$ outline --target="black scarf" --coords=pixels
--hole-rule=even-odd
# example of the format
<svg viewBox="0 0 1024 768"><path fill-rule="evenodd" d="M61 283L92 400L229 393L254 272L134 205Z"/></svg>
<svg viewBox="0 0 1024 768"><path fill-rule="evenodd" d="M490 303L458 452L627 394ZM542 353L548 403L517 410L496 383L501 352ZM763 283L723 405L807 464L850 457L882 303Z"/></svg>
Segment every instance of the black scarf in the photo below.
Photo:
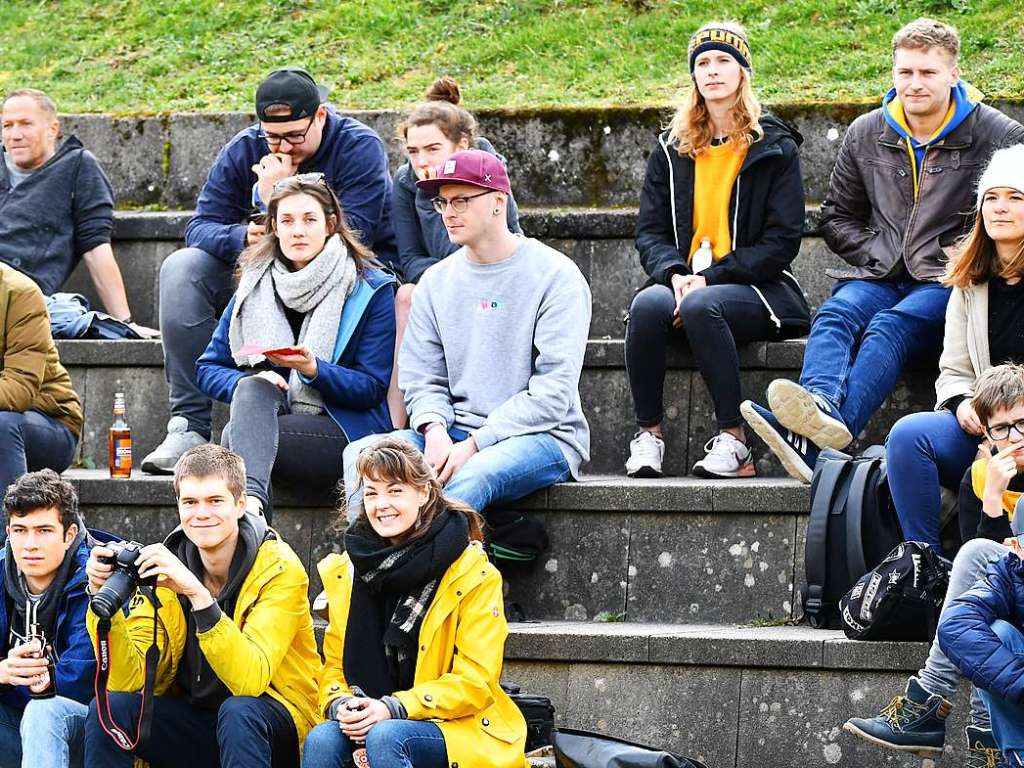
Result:
<svg viewBox="0 0 1024 768"><path fill-rule="evenodd" d="M465 550L469 542L468 524L464 515L444 510L436 517L426 533L395 547L380 537L363 521L352 525L345 534L345 547L355 571L342 663L349 686L357 686L368 696L377 698L411 687L414 681L418 637L423 618L431 604L443 575Z"/></svg>
<svg viewBox="0 0 1024 768"><path fill-rule="evenodd" d="M87 534L87 530L79 519L77 536L67 550L51 584L38 599L34 608L35 624L39 625L47 639L52 643L56 636L56 624L66 584L78 569L78 551ZM14 632L23 637L26 631L25 617L29 610L29 601L24 582L18 570L9 539L5 546L4 584L7 597L11 602L12 610L9 615L8 637L3 638L2 645L7 649L16 644L11 642Z"/></svg>

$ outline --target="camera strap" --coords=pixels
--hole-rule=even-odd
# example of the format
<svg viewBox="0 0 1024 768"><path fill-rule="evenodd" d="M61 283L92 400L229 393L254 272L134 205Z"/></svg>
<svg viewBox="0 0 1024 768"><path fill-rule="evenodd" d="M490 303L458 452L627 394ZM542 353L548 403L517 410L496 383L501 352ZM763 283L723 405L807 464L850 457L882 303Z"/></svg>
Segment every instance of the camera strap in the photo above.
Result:
<svg viewBox="0 0 1024 768"><path fill-rule="evenodd" d="M154 609L152 641L145 654L145 674L138 723L134 741L115 723L110 707L107 687L111 663L109 643L110 619L102 618L98 621L96 654L97 664L94 688L97 705L96 710L102 728L121 749L128 752L133 752L148 741L152 723L152 708L156 674L160 653L157 643L159 601L151 589L147 588L138 589L152 604Z"/></svg>

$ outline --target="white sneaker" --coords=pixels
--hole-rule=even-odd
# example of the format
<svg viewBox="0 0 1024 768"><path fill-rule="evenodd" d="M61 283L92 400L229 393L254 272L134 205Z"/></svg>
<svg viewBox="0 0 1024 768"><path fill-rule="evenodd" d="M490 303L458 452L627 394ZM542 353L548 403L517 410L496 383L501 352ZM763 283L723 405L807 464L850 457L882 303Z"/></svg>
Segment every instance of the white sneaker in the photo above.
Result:
<svg viewBox="0 0 1024 768"><path fill-rule="evenodd" d="M161 444L144 458L141 465L142 472L149 474L173 474L176 463L183 453L191 448L210 442L195 431L188 431L188 422L184 417L174 416L167 423L167 435Z"/></svg>
<svg viewBox="0 0 1024 768"><path fill-rule="evenodd" d="M647 478L656 478L662 476L662 465L665 449L665 444L662 438L651 432L640 430L630 443L630 455L625 465L628 477Z"/></svg>
<svg viewBox="0 0 1024 768"><path fill-rule="evenodd" d="M722 479L755 476L755 468L750 448L730 433L720 433L708 441L705 445L706 456L695 463L692 472L695 476L714 479Z"/></svg>

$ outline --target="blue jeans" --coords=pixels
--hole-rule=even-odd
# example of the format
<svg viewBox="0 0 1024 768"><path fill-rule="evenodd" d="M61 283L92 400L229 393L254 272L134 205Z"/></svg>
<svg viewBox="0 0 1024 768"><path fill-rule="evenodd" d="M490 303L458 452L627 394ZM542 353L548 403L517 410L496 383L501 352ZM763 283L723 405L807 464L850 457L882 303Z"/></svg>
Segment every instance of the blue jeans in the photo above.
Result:
<svg viewBox="0 0 1024 768"><path fill-rule="evenodd" d="M365 745L369 762L372 768L448 768L447 753L444 738L438 726L432 722L409 720L385 720L374 725L368 732ZM312 728L305 741L301 768L351 768L353 744L342 732L337 722L329 721Z"/></svg>
<svg viewBox="0 0 1024 768"><path fill-rule="evenodd" d="M84 764L84 737L87 706L74 700L59 696L49 699L31 700L23 712L0 703L0 768L81 768Z"/></svg>
<svg viewBox="0 0 1024 768"><path fill-rule="evenodd" d="M894 387L907 360L920 355L937 355L942 345L946 304L951 290L936 283L845 280L837 283L831 296L817 311L807 343L800 383L808 391L821 395L837 406L845 423L855 437L860 433Z"/></svg>
<svg viewBox="0 0 1024 768"><path fill-rule="evenodd" d="M0 499L2 499L8 486L27 472L48 468L62 473L73 462L78 439L69 428L56 419L35 410L22 411L0 411Z"/></svg>
<svg viewBox="0 0 1024 768"><path fill-rule="evenodd" d="M1004 752L1012 750L1024 751L1024 705L1012 702L992 694L988 691L979 689L979 693L988 707L991 718L993 735L1000 749ZM990 626L1005 646L1019 657L1024 657L1024 635L1018 628L1003 620L997 620Z"/></svg>
<svg viewBox="0 0 1024 768"><path fill-rule="evenodd" d="M515 501L531 493L567 479L570 475L570 468L557 442L550 434L541 433L507 438L487 447L475 454L457 471L444 488L445 496L462 501L482 513L489 507ZM356 519L362 511L361 490L355 470L356 459L362 449L380 439L383 435L370 435L348 445L344 452L344 469L346 495L348 499L347 515L350 522ZM413 430L398 430L390 435L407 441L422 452L425 446L425 436ZM455 442L468 438L467 433L454 428L448 433Z"/></svg>
<svg viewBox="0 0 1024 768"><path fill-rule="evenodd" d="M889 486L905 539L926 542L941 553L940 530L940 487L956 490L975 457L981 438L964 432L953 413L943 410L910 414L900 419L891 429L886 445L886 452Z"/></svg>
<svg viewBox="0 0 1024 768"><path fill-rule="evenodd" d="M156 696L153 701L152 729L149 740L133 754L162 768L294 768L298 765L299 744L295 724L284 705L265 693L259 697L233 696L224 701L218 710L202 709L192 706L185 697ZM133 753L123 751L103 729L98 719L95 699L90 706L85 731L85 749L89 768L132 768ZM136 693L109 692L110 708L114 723L133 738L138 726L141 695Z"/></svg>

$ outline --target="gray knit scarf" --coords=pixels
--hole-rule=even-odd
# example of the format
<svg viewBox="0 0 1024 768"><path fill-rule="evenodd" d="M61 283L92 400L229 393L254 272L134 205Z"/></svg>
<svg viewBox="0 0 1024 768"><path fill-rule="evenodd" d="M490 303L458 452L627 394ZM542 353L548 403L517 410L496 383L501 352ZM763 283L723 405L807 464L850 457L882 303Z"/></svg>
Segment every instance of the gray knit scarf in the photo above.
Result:
<svg viewBox="0 0 1024 768"><path fill-rule="evenodd" d="M334 348L345 301L355 287L357 272L355 263L339 236L334 235L327 240L322 251L302 269L292 272L279 258L244 271L240 279L229 327L229 342L232 355L239 366L254 366L264 361L263 355L238 357L238 350L248 343L277 347L293 346L296 341L284 310L284 306L305 314L297 344L307 346L318 359L333 361ZM292 370L289 377L288 401L293 412L315 414L324 413L324 403L319 392L301 381L297 370Z"/></svg>

